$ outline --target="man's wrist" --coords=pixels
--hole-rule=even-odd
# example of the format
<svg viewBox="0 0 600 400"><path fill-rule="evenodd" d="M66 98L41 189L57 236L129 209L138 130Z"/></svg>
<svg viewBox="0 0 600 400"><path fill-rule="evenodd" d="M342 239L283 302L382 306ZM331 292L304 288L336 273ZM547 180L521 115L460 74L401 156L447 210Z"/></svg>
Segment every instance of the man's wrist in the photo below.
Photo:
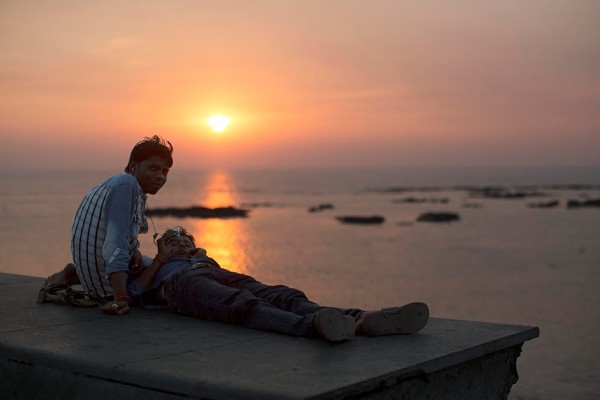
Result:
<svg viewBox="0 0 600 400"><path fill-rule="evenodd" d="M160 267L161 266L166 262L166 259L157 254L154 258L153 261L157 263Z"/></svg>

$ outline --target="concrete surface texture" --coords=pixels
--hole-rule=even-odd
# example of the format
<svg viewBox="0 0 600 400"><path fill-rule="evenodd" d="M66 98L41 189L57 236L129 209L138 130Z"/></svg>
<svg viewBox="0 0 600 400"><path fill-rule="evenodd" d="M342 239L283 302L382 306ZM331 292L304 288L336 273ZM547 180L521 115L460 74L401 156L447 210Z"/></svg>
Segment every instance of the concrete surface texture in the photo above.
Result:
<svg viewBox="0 0 600 400"><path fill-rule="evenodd" d="M203 399L242 398L247 399L364 398L425 398L427 390L421 389L413 397L400 397L399 390L410 395L410 387L400 387L403 381L424 387L457 384L476 386L489 385L492 380L499 381L498 394L510 388L516 376L514 365L522 343L539 336L539 329L531 327L432 318L424 330L416 335L377 337L357 337L351 341L333 344L321 340L283 336L220 323L208 322L177 315L168 312L135 309L127 316L108 316L97 310L36 303L38 289L43 284L43 279L0 273L0 287L2 291L0 339L0 391L12 398L127 398L171 399L185 397ZM455 379L476 374L483 375L479 378ZM497 366L504 366L505 372L500 373Z"/></svg>

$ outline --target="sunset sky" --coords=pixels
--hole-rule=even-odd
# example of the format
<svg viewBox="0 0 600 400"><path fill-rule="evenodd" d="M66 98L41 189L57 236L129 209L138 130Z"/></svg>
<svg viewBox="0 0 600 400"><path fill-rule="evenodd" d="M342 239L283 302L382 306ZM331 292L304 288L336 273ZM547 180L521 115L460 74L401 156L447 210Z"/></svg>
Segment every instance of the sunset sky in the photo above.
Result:
<svg viewBox="0 0 600 400"><path fill-rule="evenodd" d="M159 134L174 143L176 167L237 166L249 167L367 165L600 165L600 1L567 0L513 1L402 1L398 0L248 1L58 1L0 0L0 161L2 168L122 168L133 144L144 136ZM215 133L205 121L212 115L226 115L232 120L222 133Z"/></svg>

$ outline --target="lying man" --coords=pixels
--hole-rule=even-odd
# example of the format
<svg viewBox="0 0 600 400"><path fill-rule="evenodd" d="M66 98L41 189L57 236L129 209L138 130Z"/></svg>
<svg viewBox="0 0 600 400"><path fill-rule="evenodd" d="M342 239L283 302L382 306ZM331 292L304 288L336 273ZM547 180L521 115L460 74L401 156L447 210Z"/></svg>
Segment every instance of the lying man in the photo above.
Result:
<svg viewBox="0 0 600 400"><path fill-rule="evenodd" d="M251 277L221 268L216 261L206 255L205 250L196 248L193 237L182 228L178 227L166 232L158 242L158 253L150 265L144 269L138 277L130 280L128 286L129 302L144 307L161 306L177 313L207 320L236 324L255 329L302 337L319 337L335 342L350 339L357 333L372 336L415 333L424 327L429 317L428 306L423 303L411 303L401 307L372 311L323 307L308 300L303 292L281 285L271 286L263 284ZM124 314L124 309L106 306L101 309L108 314Z"/></svg>

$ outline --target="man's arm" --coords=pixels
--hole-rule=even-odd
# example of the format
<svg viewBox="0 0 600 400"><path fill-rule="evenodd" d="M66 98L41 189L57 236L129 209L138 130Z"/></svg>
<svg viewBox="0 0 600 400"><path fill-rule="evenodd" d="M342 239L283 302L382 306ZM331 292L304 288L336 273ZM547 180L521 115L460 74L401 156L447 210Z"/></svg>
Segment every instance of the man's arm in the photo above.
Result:
<svg viewBox="0 0 600 400"><path fill-rule="evenodd" d="M106 231L102 254L106 267L106 274L109 275L115 272L127 272L129 268L130 254L130 242L137 238L132 238L131 233L134 216L133 205L137 195L135 186L126 183L115 186L108 197L105 207Z"/></svg>
<svg viewBox="0 0 600 400"><path fill-rule="evenodd" d="M119 315L129 313L130 309L129 304L129 298L127 294L126 284L127 280L127 272L115 272L110 275L109 278L111 285L115 294L115 299L111 302L106 303L100 307L100 310L108 314L112 314ZM126 293L123 295L119 295L116 293Z"/></svg>
<svg viewBox="0 0 600 400"><path fill-rule="evenodd" d="M157 242L158 252L152 262L140 275L136 280L136 283L141 287L145 289L150 288L160 268L168 259L171 255L173 250L169 244L169 239L178 234L172 231L167 231Z"/></svg>
<svg viewBox="0 0 600 400"><path fill-rule="evenodd" d="M145 269L135 281L140 288L145 289L149 288L152 284L160 268L165 262L162 258L157 255L153 260L151 264Z"/></svg>
<svg viewBox="0 0 600 400"><path fill-rule="evenodd" d="M101 307L102 311L113 314L123 314L129 312L127 289L127 274L129 267L130 256L129 251L129 244L132 239L131 234L133 219L133 205L137 195L137 188L130 184L125 183L114 187L108 198L105 206L106 234L102 252L106 267L106 271L116 300Z"/></svg>
<svg viewBox="0 0 600 400"><path fill-rule="evenodd" d="M113 286L114 295L115 299L122 297L127 297L127 280L128 274L125 272L115 272L110 275L109 278L112 288Z"/></svg>

